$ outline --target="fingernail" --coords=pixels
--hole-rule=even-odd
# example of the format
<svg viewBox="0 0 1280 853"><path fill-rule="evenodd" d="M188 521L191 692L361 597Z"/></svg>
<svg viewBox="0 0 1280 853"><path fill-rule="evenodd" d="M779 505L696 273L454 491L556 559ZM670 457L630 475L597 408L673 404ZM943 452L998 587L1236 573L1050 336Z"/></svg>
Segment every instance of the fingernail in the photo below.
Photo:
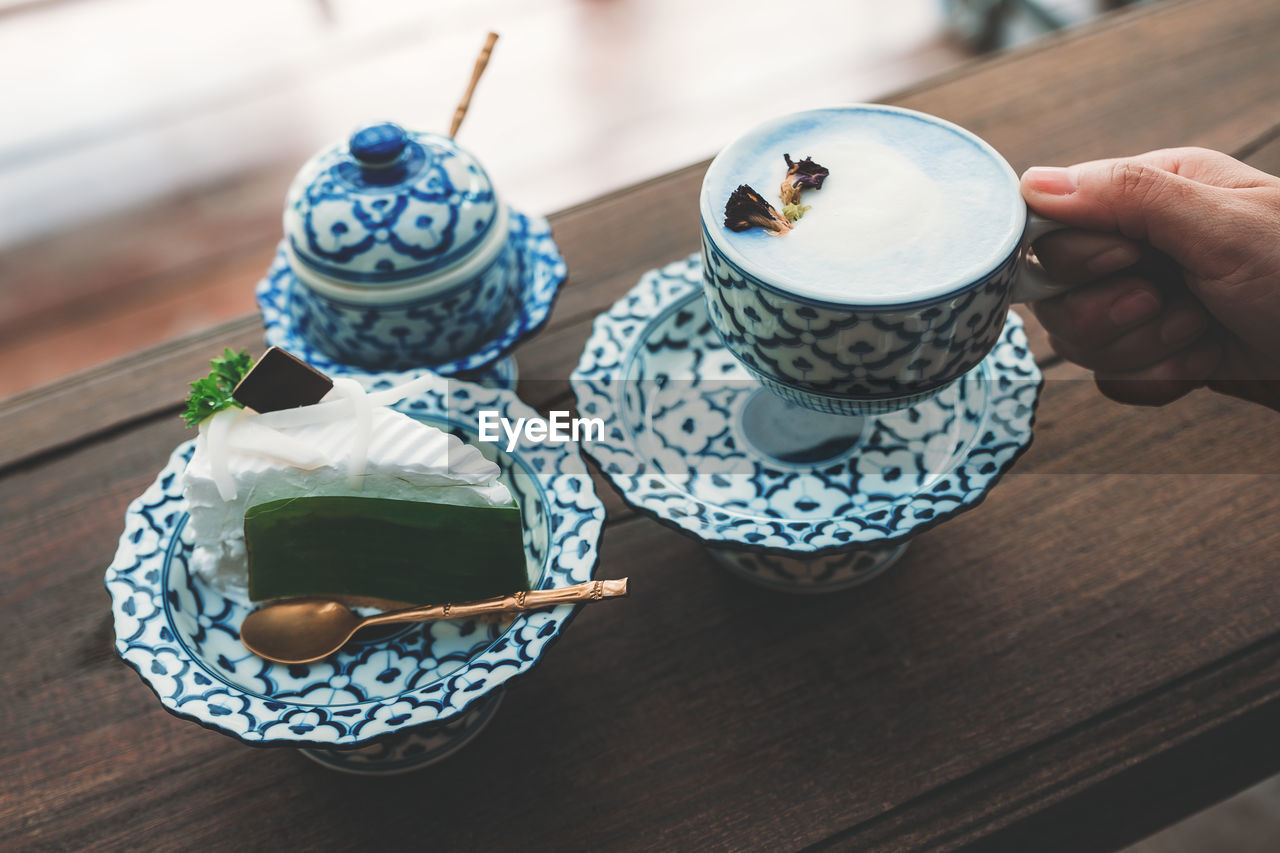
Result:
<svg viewBox="0 0 1280 853"><path fill-rule="evenodd" d="M1186 357L1186 367L1191 379L1204 379L1217 367L1221 357L1221 347L1215 343L1210 343L1198 347Z"/></svg>
<svg viewBox="0 0 1280 853"><path fill-rule="evenodd" d="M1147 289L1137 289L1129 292L1117 299L1110 308L1109 317L1113 323L1119 326L1128 326L1153 316L1159 311L1160 305L1159 300Z"/></svg>
<svg viewBox="0 0 1280 853"><path fill-rule="evenodd" d="M1205 321L1201 313L1188 309L1176 310L1161 322L1159 333L1161 341L1167 345L1177 345L1191 340L1199 335L1205 329Z"/></svg>
<svg viewBox="0 0 1280 853"><path fill-rule="evenodd" d="M1086 262L1086 269L1095 276L1101 276L1110 274L1133 265L1141 258L1141 249L1131 244L1124 244L1104 251Z"/></svg>
<svg viewBox="0 0 1280 853"><path fill-rule="evenodd" d="M1035 190L1050 195L1070 195L1078 189L1074 171L1068 168L1054 167L1031 167L1024 175L1024 180Z"/></svg>

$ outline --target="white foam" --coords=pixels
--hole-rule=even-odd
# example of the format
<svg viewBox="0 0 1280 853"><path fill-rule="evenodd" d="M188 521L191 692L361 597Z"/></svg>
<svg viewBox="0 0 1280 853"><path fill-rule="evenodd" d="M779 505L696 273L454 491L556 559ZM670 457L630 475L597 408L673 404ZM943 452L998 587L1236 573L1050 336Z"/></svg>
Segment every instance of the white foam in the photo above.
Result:
<svg viewBox="0 0 1280 853"><path fill-rule="evenodd" d="M1020 246L1026 213L1014 172L992 148L962 129L935 118L910 111L874 105L851 105L794 113L756 126L720 151L705 175L699 204L711 238L744 271L798 297L850 305L892 305L937 297L979 280L997 268ZM788 233L775 237L758 228L736 233L724 225L724 206L736 187L746 183L780 209L779 186L785 173L784 153L797 160L808 156L831 171L821 190L805 189L800 202L810 208Z"/></svg>
<svg viewBox="0 0 1280 853"><path fill-rule="evenodd" d="M908 251L918 258L937 251L937 233L949 230L946 220L950 214L941 188L913 162L882 143L869 140L847 141L829 140L815 147L817 161L831 171L821 190L805 190L800 201L810 207L793 230L777 240L780 257L787 255L849 268ZM813 281L817 294L837 300L857 295L854 282L836 279ZM786 172L785 162L779 162L773 187L780 185Z"/></svg>

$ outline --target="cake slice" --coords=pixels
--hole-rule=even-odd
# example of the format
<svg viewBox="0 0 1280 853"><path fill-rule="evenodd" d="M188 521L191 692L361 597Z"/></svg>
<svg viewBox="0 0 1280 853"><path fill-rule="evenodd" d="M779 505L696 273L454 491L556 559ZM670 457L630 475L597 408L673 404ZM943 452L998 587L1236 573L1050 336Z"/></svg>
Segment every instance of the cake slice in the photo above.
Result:
<svg viewBox="0 0 1280 853"><path fill-rule="evenodd" d="M524 568L509 557L523 552L519 509L515 505L480 507L408 500L341 496L310 496L282 499L249 506L245 518L245 537L249 560L249 596L254 600L314 594L357 600L408 603L459 602L506 594L528 588Z"/></svg>
<svg viewBox="0 0 1280 853"><path fill-rule="evenodd" d="M299 595L324 595L391 603L439 603L501 595L529 588L519 508L499 478L498 466L458 438L386 406L420 393L439 378L424 376L401 387L367 394L356 380L338 378L320 403L261 413L229 404L203 417L183 483L193 544L190 569L219 590L254 600Z"/></svg>

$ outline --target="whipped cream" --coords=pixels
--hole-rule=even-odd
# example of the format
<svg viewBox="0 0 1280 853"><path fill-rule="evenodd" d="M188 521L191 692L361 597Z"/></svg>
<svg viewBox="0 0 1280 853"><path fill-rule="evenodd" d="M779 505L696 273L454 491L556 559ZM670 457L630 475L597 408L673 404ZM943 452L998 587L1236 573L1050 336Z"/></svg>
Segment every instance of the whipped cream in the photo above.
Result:
<svg viewBox="0 0 1280 853"><path fill-rule="evenodd" d="M243 528L245 509L258 503L295 496L363 496L461 505L504 506L513 502L507 487L498 481L500 467L456 437L385 406L422 390L432 379L425 377L398 388L367 394L355 380L338 379L329 394L315 405L261 414L242 409L226 409L201 423L194 453L183 475L183 493L190 517L187 527L194 546L189 569L223 592L247 598L248 573Z"/></svg>

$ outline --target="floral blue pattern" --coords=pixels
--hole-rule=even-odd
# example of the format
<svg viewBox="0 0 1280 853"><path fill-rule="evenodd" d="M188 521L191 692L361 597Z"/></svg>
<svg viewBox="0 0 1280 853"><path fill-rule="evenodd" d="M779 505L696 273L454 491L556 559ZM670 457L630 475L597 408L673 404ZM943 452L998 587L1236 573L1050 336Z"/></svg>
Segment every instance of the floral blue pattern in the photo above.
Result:
<svg viewBox="0 0 1280 853"><path fill-rule="evenodd" d="M785 399L821 412L855 415L883 414L919 403L978 365L1000 337L1015 283L1023 296L1035 290L1021 263L1028 238L1028 211L1018 189L1018 176L996 149L972 133L935 116L884 104L848 104L793 112L758 124L725 146L707 167L699 197L706 293L712 322L727 346L754 375ZM797 222L794 236L778 239L758 227L737 232L725 222L725 205L737 187L748 184L772 197L788 152L802 151L833 170L823 191L805 199L826 225ZM805 232L818 235L806 246Z"/></svg>
<svg viewBox="0 0 1280 853"><path fill-rule="evenodd" d="M780 401L749 374L716 335L701 293L702 264L697 255L646 274L634 288L598 320L571 380L581 415L604 419L605 437L584 446L630 504L665 524L700 539L739 572L778 587L838 588L880 571L901 552L893 546L977 504L1029 445L1041 378L1016 314L1009 313L996 347L979 366L926 401L905 410L873 417L849 417L814 412ZM871 563L862 555L843 564L788 563L788 559L855 552L876 549ZM745 550L751 558L736 560L722 549Z"/></svg>
<svg viewBox="0 0 1280 853"><path fill-rule="evenodd" d="M458 355L475 351L496 335L518 309L522 279L514 242L509 241L483 273L444 290L407 299L368 304L343 300L311 288L295 275L288 308L292 327L317 350L341 362L359 365L370 370L398 369L449 362Z"/></svg>
<svg viewBox="0 0 1280 853"><path fill-rule="evenodd" d="M491 720L505 695L499 690L490 693L465 711L442 722L405 729L361 747L343 748L300 748L301 753L329 769L356 775L393 775L419 769L442 760L460 749L476 737Z"/></svg>
<svg viewBox="0 0 1280 853"><path fill-rule="evenodd" d="M904 553L909 543L905 542L882 547L865 547L828 554L799 557L761 550L751 551L709 547L710 553L729 571L759 586L789 593L825 593L838 591L865 583L877 577L893 565Z"/></svg>
<svg viewBox="0 0 1280 853"><path fill-rule="evenodd" d="M179 446L153 484L129 507L116 556L105 574L115 622L116 650L141 676L169 712L253 744L353 746L419 726L442 723L460 715L535 664L575 614L573 605L520 615L506 623L452 621L399 628L383 635L365 631L336 656L302 667L273 664L252 655L239 643L237 629L249 607L208 588L187 569L191 545L184 533L187 517L181 492L181 474L193 449L191 441ZM501 467L504 479L521 505L531 582L535 588L555 588L589 580L594 572L604 511L580 457L572 445L521 442L513 454L479 444ZM476 443L478 411L494 409L510 419L535 415L510 392L444 379L420 396L397 403L397 409ZM413 374L381 374L363 378L368 388L386 388L409 380ZM474 734L475 720L457 728Z"/></svg>
<svg viewBox="0 0 1280 853"><path fill-rule="evenodd" d="M704 228L702 245L705 291L712 322L724 342L756 377L790 401L828 413L877 414L896 410L922 401L981 362L1001 334L1022 251L1015 252L988 276L971 285L923 305L856 307L827 304L781 292L737 268L715 247Z"/></svg>
<svg viewBox="0 0 1280 853"><path fill-rule="evenodd" d="M512 212L510 238L518 285L506 296L505 306L496 323L485 319L485 311L473 310L480 295L449 292L415 307L382 309L369 306L337 310L325 319L317 319L312 292L299 281L291 269L282 244L270 269L257 286L257 299L268 344L283 347L329 375L354 375L376 370L425 366L442 375L453 376L484 370L545 324L568 271L545 219ZM317 339L342 342L339 348L360 358L340 358L314 345Z"/></svg>
<svg viewBox="0 0 1280 853"><path fill-rule="evenodd" d="M499 219L499 207L490 178L474 157L449 138L435 134L409 132L389 122L358 129L349 142L340 142L320 152L303 166L288 190L284 219L286 238L295 255L304 265L324 276L348 282L383 286L417 280L457 261L474 251Z"/></svg>

